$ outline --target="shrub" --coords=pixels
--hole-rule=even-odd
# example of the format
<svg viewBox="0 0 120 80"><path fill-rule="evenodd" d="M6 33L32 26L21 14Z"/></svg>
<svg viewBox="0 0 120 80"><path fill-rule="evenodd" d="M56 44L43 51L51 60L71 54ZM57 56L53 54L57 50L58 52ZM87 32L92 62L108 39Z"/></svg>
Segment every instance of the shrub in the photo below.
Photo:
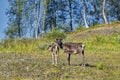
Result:
<svg viewBox="0 0 120 80"><path fill-rule="evenodd" d="M53 31L48 33L46 37L48 39L52 39L53 40L57 38L64 39L66 37L66 33L62 32L64 31L59 31L58 29L54 29Z"/></svg>
<svg viewBox="0 0 120 80"><path fill-rule="evenodd" d="M103 62L101 62L97 65L97 69L102 70L104 69L105 65Z"/></svg>
<svg viewBox="0 0 120 80"><path fill-rule="evenodd" d="M39 50L43 50L47 49L48 45L47 47L47 44L39 44L38 47Z"/></svg>

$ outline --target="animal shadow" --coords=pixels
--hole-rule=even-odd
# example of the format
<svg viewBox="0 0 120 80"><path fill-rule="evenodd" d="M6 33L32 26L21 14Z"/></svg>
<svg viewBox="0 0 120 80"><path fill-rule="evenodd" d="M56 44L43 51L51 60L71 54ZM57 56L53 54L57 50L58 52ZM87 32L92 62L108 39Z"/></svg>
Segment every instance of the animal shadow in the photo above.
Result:
<svg viewBox="0 0 120 80"><path fill-rule="evenodd" d="M97 66L93 65L86 63L88 64L83 65L86 67L92 67L90 68L95 67ZM81 63L80 66L83 66Z"/></svg>
<svg viewBox="0 0 120 80"><path fill-rule="evenodd" d="M88 63L83 66L82 64L74 64L68 65L64 63L63 63L60 65L67 66L80 66L87 67L91 67L92 68L97 67L97 66L89 64Z"/></svg>

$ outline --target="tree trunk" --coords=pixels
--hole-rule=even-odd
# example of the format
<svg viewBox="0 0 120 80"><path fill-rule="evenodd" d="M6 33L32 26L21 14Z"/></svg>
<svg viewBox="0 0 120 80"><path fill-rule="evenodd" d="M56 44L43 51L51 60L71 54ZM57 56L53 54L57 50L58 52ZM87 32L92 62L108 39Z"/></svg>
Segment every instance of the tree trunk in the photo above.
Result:
<svg viewBox="0 0 120 80"><path fill-rule="evenodd" d="M46 12L47 5L46 0L44 0L44 9L43 14L44 18L43 16L43 21L42 34L46 33L45 32L45 28L46 22L46 14L47 10Z"/></svg>
<svg viewBox="0 0 120 80"><path fill-rule="evenodd" d="M36 18L35 23L35 37L37 40L38 36L38 19L37 8L37 4L35 2L35 20Z"/></svg>
<svg viewBox="0 0 120 80"><path fill-rule="evenodd" d="M21 34L22 30L21 25L21 21L22 17L21 19L22 15L21 10L22 12L21 8L21 4L20 3L22 2L18 1L17 4L17 20L18 32L18 37L21 38L22 36L22 32Z"/></svg>
<svg viewBox="0 0 120 80"><path fill-rule="evenodd" d="M83 15L85 26L86 28L90 28L89 27L86 20L86 0L84 0L84 4Z"/></svg>
<svg viewBox="0 0 120 80"><path fill-rule="evenodd" d="M53 25L53 29L57 26L56 21L57 21L56 12L56 10L57 12L56 7L58 5L54 4L55 3L57 2L54 0L53 1L54 6L53 4L53 7L54 11L53 9L53 15L54 17L52 25Z"/></svg>
<svg viewBox="0 0 120 80"><path fill-rule="evenodd" d="M105 8L106 0L103 0L103 6L102 11L103 17L105 24L109 24L108 23L105 12Z"/></svg>
<svg viewBox="0 0 120 80"><path fill-rule="evenodd" d="M18 24L18 37L21 38L22 37L21 32L21 26L20 22L21 24L21 19L19 18L18 22L17 26Z"/></svg>
<svg viewBox="0 0 120 80"><path fill-rule="evenodd" d="M73 29L72 22L72 7L71 0L69 0L69 5L70 13L69 11L70 19L70 31L74 30Z"/></svg>
<svg viewBox="0 0 120 80"><path fill-rule="evenodd" d="M38 28L37 33L39 36L40 32L40 27L41 29L40 25L40 21L41 23L40 18L40 14L41 6L41 2L40 1L42 0L39 0L38 7Z"/></svg>
<svg viewBox="0 0 120 80"><path fill-rule="evenodd" d="M37 39L38 38L39 30L39 16L40 12L39 14L40 10L40 0L37 5L37 3L35 3L35 20L36 18L35 23L35 38Z"/></svg>

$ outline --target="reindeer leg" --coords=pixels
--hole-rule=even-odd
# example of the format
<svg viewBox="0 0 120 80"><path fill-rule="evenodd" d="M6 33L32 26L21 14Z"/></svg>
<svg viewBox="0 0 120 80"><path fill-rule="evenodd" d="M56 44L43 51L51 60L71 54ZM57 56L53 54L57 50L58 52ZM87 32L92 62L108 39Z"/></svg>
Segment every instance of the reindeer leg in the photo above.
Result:
<svg viewBox="0 0 120 80"><path fill-rule="evenodd" d="M57 51L55 54L55 64L56 66L59 62L59 53Z"/></svg>
<svg viewBox="0 0 120 80"><path fill-rule="evenodd" d="M84 54L84 49L82 52L82 66L85 66L84 59L85 59Z"/></svg>
<svg viewBox="0 0 120 80"><path fill-rule="evenodd" d="M55 63L55 56L53 52L52 54L52 65L56 64Z"/></svg>
<svg viewBox="0 0 120 80"><path fill-rule="evenodd" d="M57 62L59 65L60 62L59 53L57 53Z"/></svg>
<svg viewBox="0 0 120 80"><path fill-rule="evenodd" d="M59 55L55 54L55 65L59 64L58 63L58 56Z"/></svg>
<svg viewBox="0 0 120 80"><path fill-rule="evenodd" d="M67 53L67 64L70 65L70 55L71 54Z"/></svg>

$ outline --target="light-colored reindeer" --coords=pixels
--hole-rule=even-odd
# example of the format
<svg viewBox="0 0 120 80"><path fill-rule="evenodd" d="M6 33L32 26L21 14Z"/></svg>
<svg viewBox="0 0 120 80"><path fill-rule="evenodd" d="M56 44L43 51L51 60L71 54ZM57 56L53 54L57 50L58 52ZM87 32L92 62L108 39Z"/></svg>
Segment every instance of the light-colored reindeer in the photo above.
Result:
<svg viewBox="0 0 120 80"><path fill-rule="evenodd" d="M49 48L49 52L50 50L52 54L52 64L55 65L53 64L57 65L59 62L59 48L58 44L51 44L53 45L49 45L48 50Z"/></svg>
<svg viewBox="0 0 120 80"><path fill-rule="evenodd" d="M67 55L67 64L70 65L70 55L73 54L78 54L82 56L82 66L85 66L84 59L84 47L85 47L83 43L75 43L71 42L65 43L63 45L62 40L63 39L56 39L56 43L61 47L59 48L62 48Z"/></svg>

